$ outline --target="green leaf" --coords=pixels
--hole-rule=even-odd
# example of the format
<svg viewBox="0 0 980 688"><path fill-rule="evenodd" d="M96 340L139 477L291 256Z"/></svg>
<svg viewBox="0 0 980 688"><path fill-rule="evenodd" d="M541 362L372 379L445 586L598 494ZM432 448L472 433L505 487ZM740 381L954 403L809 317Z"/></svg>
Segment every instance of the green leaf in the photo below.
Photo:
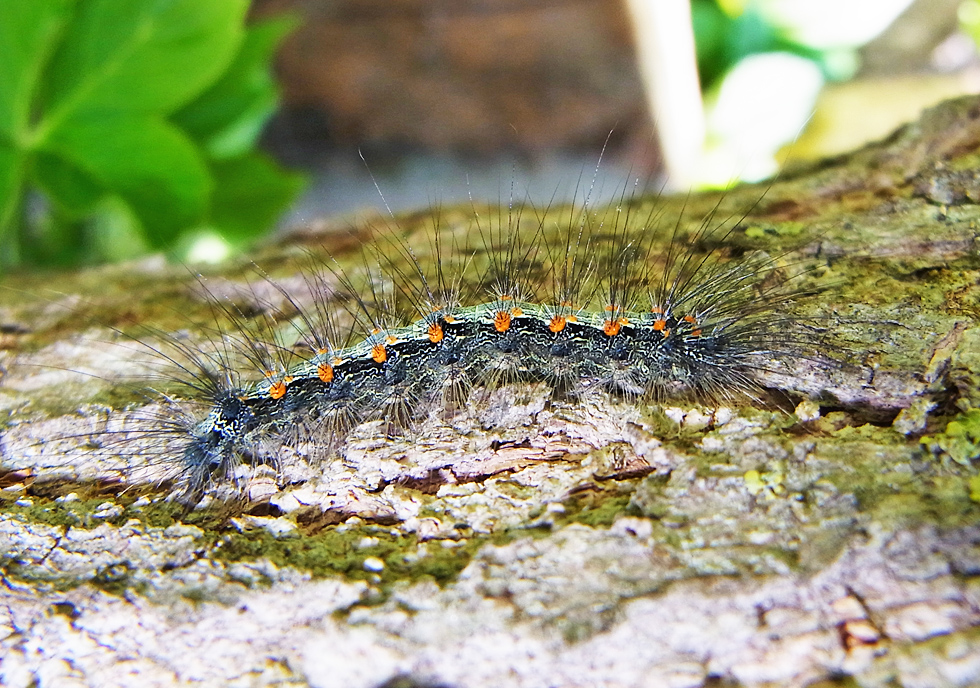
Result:
<svg viewBox="0 0 980 688"><path fill-rule="evenodd" d="M212 201L211 223L221 231L228 240L234 243L242 243L258 236L272 227L280 215L303 188L305 181L302 175L285 171L267 156L260 153L253 153L244 157L215 162L212 167L215 183L215 189Z"/></svg>
<svg viewBox="0 0 980 688"><path fill-rule="evenodd" d="M73 0L0 0L0 137L16 142L28 128L32 100L44 67L70 14Z"/></svg>
<svg viewBox="0 0 980 688"><path fill-rule="evenodd" d="M98 260L119 261L130 259L145 253L148 249L139 219L133 213L128 203L116 196L106 196L100 203L92 215L87 228L91 245Z"/></svg>
<svg viewBox="0 0 980 688"><path fill-rule="evenodd" d="M203 93L173 116L172 120L203 145L209 156L216 158L227 158L242 155L251 149L265 124L277 106L278 92L270 71L269 64L275 50L283 38L298 26L298 20L290 16L283 16L256 24L249 28L237 56L222 77Z"/></svg>
<svg viewBox="0 0 980 688"><path fill-rule="evenodd" d="M145 245L170 248L182 233L216 217L240 238L267 228L300 187L299 177L288 175L264 157L248 155L279 97L267 65L275 47L294 24L293 20L274 20L243 28L249 0L0 0L0 263L11 264L24 260L71 262L98 257L130 255ZM25 193L39 187L49 202L42 212L25 216ZM229 159L229 166L215 165L223 179L211 205L213 180L204 156ZM201 143L201 147L167 118L180 111L180 125Z"/></svg>
<svg viewBox="0 0 980 688"><path fill-rule="evenodd" d="M247 8L247 0L80 0L76 14L54 59L50 73L47 106L51 120L42 125L46 133L78 112L110 111L140 113L171 112L190 100L217 78L230 62L243 36L242 19Z"/></svg>
<svg viewBox="0 0 980 688"><path fill-rule="evenodd" d="M18 261L16 216L20 205L21 175L22 174L20 157L19 153L10 146L0 140L0 264L11 264Z"/></svg>
<svg viewBox="0 0 980 688"><path fill-rule="evenodd" d="M91 211L105 194L105 188L89 174L64 157L39 151L33 162L34 179L48 195L68 215L78 217Z"/></svg>
<svg viewBox="0 0 980 688"><path fill-rule="evenodd" d="M30 223L25 223L20 227L19 246L20 256L22 260L50 265L68 265L75 261L87 259L83 230L79 224L65 221L57 217L56 208L42 206L39 212L34 213Z"/></svg>
<svg viewBox="0 0 980 688"><path fill-rule="evenodd" d="M10 219L5 216L11 212L7 209L16 204L19 187L19 179L20 173L18 161L19 155L12 147L0 141L0 227L4 220Z"/></svg>
<svg viewBox="0 0 980 688"><path fill-rule="evenodd" d="M108 191L117 194L133 208L148 231L147 241L158 248L167 245L185 228L197 222L205 213L211 188L210 175L196 147L173 125L151 116L118 115L78 119L57 131L46 144L45 150L53 157L65 161Z"/></svg>

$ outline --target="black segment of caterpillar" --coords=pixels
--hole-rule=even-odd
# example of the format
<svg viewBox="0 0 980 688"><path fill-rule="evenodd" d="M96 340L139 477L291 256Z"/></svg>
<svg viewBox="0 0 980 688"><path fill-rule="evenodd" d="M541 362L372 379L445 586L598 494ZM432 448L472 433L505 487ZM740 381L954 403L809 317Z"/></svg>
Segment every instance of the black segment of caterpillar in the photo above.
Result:
<svg viewBox="0 0 980 688"><path fill-rule="evenodd" d="M343 269L336 260L310 258L303 269L306 294L300 296L261 274L281 303L260 299L259 318L213 296L212 303L233 325L219 333L219 354L206 356L188 350L184 366L199 416L179 409L180 401L166 399L179 410L148 432L181 435L181 485L189 495L216 481L234 480L238 466L278 465L281 446L313 445L317 460L339 453L348 431L362 422L381 420L384 434L402 433L433 413L450 415L504 385L546 383L558 403L573 403L591 394L605 394L639 404L679 398L714 402L757 399L762 391L759 374L814 349L808 333L788 311L793 301L811 292L780 265L783 257L757 253L728 261L719 250L699 250L707 242L723 245L740 218L718 222L711 213L691 236L683 237L678 225L663 228L654 210L626 199L598 214L586 206L553 223L529 204L483 213L475 211L467 223L437 223L426 237L406 236L394 221L377 229L375 242L363 247L361 265ZM338 323L338 303L347 313L347 332Z"/></svg>

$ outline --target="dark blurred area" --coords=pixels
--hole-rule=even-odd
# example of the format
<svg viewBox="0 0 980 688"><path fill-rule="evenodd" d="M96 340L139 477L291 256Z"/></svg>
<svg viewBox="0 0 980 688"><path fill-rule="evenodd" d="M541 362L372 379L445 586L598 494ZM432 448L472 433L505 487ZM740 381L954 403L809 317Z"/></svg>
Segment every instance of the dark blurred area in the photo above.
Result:
<svg viewBox="0 0 980 688"><path fill-rule="evenodd" d="M392 210L420 207L439 201L508 200L511 194L536 198L572 197L575 188L591 184L592 172L605 145L603 172L615 170L620 183L628 173L613 161L629 159L631 167L648 175L659 167L652 130L646 113L626 9L614 0L262 0L252 9L258 17L287 11L298 12L305 23L282 49L277 66L286 104L267 129L266 143L284 162L314 171L311 188L287 224L302 223L314 217L383 206L370 176L374 176ZM512 192L509 187L516 179L521 189Z"/></svg>
<svg viewBox="0 0 980 688"><path fill-rule="evenodd" d="M299 12L305 23L280 51L279 70L287 106L270 136L299 159L311 152L309 147L357 143L368 148L391 147L423 148L431 151L487 154L509 149L533 154L568 147L598 150L611 130L618 142L648 128L627 13L621 2L610 0L258 0L253 9L258 17L289 10Z"/></svg>

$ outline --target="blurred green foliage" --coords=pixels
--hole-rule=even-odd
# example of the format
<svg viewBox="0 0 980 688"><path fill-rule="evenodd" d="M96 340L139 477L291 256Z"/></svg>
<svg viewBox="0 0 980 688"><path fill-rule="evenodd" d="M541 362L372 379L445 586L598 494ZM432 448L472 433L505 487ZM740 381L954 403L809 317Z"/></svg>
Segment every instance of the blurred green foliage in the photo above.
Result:
<svg viewBox="0 0 980 688"><path fill-rule="evenodd" d="M756 54L774 52L786 52L812 60L821 68L825 78L833 80L850 78L853 65L841 63L840 51L828 50L802 43L794 38L791 32L775 23L765 3L748 0L691 0L692 20L702 90L708 91L733 67L745 57Z"/></svg>
<svg viewBox="0 0 980 688"><path fill-rule="evenodd" d="M245 27L248 0L3 0L0 4L0 265L32 263L64 265L125 258L150 250L173 250L197 233L218 233L232 245L241 244L269 228L304 185L301 176L285 171L255 148L256 140L279 100L269 67L274 48L296 24L292 18L277 18Z"/></svg>
<svg viewBox="0 0 980 688"><path fill-rule="evenodd" d="M969 36L978 47L980 47L980 0L964 0L958 8L958 20L961 30Z"/></svg>

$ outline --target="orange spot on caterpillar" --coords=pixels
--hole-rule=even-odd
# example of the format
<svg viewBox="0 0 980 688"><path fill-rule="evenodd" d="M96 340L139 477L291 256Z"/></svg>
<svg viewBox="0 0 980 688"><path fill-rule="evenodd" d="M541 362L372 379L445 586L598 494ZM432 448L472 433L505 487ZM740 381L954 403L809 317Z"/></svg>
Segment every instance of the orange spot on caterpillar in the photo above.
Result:
<svg viewBox="0 0 980 688"><path fill-rule="evenodd" d="M387 354L386 349L384 344L378 343L373 346L371 352L372 359L377 363L384 363L387 359Z"/></svg>
<svg viewBox="0 0 980 688"><path fill-rule="evenodd" d="M504 311L498 311L494 317L494 326L496 331L501 333L505 332L510 328L511 322L511 313Z"/></svg>
<svg viewBox="0 0 980 688"><path fill-rule="evenodd" d="M506 301L513 300L513 296L512 296L508 294L502 294L499 296L499 300L504 301Z"/></svg>
<svg viewBox="0 0 980 688"><path fill-rule="evenodd" d="M429 325L427 332L430 342L434 343L438 343L442 341L444 337L444 333L440 324L436 322Z"/></svg>
<svg viewBox="0 0 980 688"><path fill-rule="evenodd" d="M567 321L571 323L575 323L578 322L577 316L573 315L568 315L567 317Z"/></svg>
<svg viewBox="0 0 980 688"><path fill-rule="evenodd" d="M693 324L697 322L696 318L690 315L684 315L683 320L689 323Z"/></svg>
<svg viewBox="0 0 980 688"><path fill-rule="evenodd" d="M320 363L317 368L317 374L320 380L325 383L329 383L333 380L334 374L334 370L332 366L325 363Z"/></svg>
<svg viewBox="0 0 980 688"><path fill-rule="evenodd" d="M567 321L565 317L561 316L553 316L549 324L549 330L554 333L557 333L561 331L566 327Z"/></svg>
<svg viewBox="0 0 980 688"><path fill-rule="evenodd" d="M443 319L445 322L451 324L456 322L456 318L450 315L446 315Z"/></svg>
<svg viewBox="0 0 980 688"><path fill-rule="evenodd" d="M664 310L663 308L658 306L655 306L650 309L651 313L658 314L664 314Z"/></svg>
<svg viewBox="0 0 980 688"><path fill-rule="evenodd" d="M272 384L268 393L271 398L275 400L278 400L285 396L287 389L287 384L283 379Z"/></svg>
<svg viewBox="0 0 980 688"><path fill-rule="evenodd" d="M653 331L664 331L666 327L666 319L656 319L653 324Z"/></svg>
<svg viewBox="0 0 980 688"><path fill-rule="evenodd" d="M691 336L697 337L701 336L702 332L702 329L696 329L691 332Z"/></svg>
<svg viewBox="0 0 980 688"><path fill-rule="evenodd" d="M607 320L604 324L603 328L603 332L608 336L612 337L618 334L621 328L621 324L619 320Z"/></svg>
<svg viewBox="0 0 980 688"><path fill-rule="evenodd" d="M522 316L523 314L523 310L519 308L515 308L511 310L511 314L516 317Z"/></svg>
<svg viewBox="0 0 980 688"><path fill-rule="evenodd" d="M663 332L663 337L666 338L671 334L671 330L670 328L666 328Z"/></svg>
<svg viewBox="0 0 980 688"><path fill-rule="evenodd" d="M322 356L327 354L328 350L324 348L319 348L321 349L317 349L316 354Z"/></svg>
<svg viewBox="0 0 980 688"><path fill-rule="evenodd" d="M395 344L398 340L397 337L396 337L390 335L386 336L386 344L391 345Z"/></svg>

